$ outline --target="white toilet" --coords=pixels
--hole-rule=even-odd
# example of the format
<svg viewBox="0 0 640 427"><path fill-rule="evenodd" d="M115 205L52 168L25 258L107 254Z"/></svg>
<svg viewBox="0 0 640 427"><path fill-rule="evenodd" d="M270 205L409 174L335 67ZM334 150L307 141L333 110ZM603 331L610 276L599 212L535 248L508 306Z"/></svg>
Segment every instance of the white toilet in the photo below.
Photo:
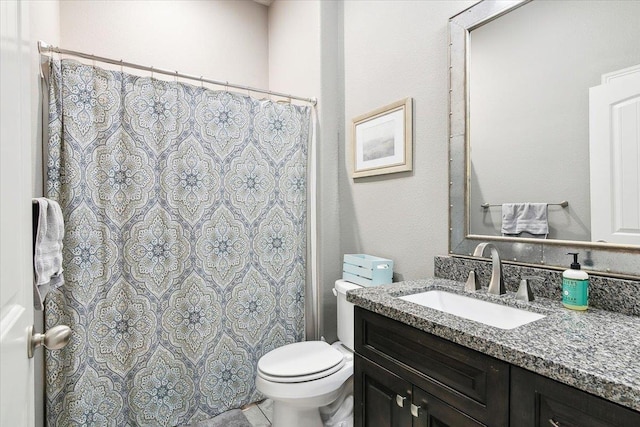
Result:
<svg viewBox="0 0 640 427"><path fill-rule="evenodd" d="M309 341L290 344L274 349L259 359L257 372L256 387L261 393L274 401L272 425L276 427L323 427L319 408L330 404L348 394L352 394L352 381L349 381L353 374L354 321L353 316L354 309L353 304L346 301L346 291L362 287L339 279L335 284L334 294L338 297L337 304L337 325L339 341L331 345L323 341Z"/></svg>

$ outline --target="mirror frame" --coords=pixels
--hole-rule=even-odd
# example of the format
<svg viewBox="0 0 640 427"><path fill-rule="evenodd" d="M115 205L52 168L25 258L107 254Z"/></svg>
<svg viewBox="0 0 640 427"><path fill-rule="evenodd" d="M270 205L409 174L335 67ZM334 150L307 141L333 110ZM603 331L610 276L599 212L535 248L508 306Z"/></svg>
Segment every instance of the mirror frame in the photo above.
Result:
<svg viewBox="0 0 640 427"><path fill-rule="evenodd" d="M558 270L565 270L571 262L568 252L580 252L580 262L585 270L598 275L635 279L640 279L640 246L561 240L544 240L540 239L477 235L469 234L469 195L470 181L469 124L467 119L469 111L468 74L470 32L475 29L533 0L484 0L466 9L449 20L449 163L449 252L451 256L470 257L478 243L491 240L498 248L504 262L514 264L541 267Z"/></svg>

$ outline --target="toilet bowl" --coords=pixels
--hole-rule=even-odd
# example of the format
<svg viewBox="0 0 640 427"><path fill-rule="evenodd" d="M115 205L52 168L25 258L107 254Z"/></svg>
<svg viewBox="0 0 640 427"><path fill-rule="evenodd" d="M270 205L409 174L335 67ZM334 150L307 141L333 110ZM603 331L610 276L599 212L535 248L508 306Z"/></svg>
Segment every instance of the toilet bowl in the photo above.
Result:
<svg viewBox="0 0 640 427"><path fill-rule="evenodd" d="M263 356L258 363L256 386L259 392L274 401L272 427L322 427L323 423L319 408L333 403L338 399L351 394L352 381L347 381L353 376L353 304L346 302L346 291L360 286L340 280L336 284L334 294L338 295L338 338L342 340L330 345L323 341L309 341L290 344L275 349Z"/></svg>

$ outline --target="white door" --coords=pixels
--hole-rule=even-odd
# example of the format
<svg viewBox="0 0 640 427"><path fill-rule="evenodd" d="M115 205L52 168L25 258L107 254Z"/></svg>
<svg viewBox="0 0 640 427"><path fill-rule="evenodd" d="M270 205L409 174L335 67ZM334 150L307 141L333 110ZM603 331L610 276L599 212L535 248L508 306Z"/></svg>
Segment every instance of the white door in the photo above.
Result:
<svg viewBox="0 0 640 427"><path fill-rule="evenodd" d="M591 224L592 240L624 244L640 245L640 65L603 76L603 84L589 89L590 121Z"/></svg>
<svg viewBox="0 0 640 427"><path fill-rule="evenodd" d="M13 427L32 426L34 422L33 359L27 358L27 328L33 323L33 309L31 247L31 149L30 130L32 125L30 116L29 53L27 3L14 0L0 0L1 29L0 64L0 270L0 426Z"/></svg>

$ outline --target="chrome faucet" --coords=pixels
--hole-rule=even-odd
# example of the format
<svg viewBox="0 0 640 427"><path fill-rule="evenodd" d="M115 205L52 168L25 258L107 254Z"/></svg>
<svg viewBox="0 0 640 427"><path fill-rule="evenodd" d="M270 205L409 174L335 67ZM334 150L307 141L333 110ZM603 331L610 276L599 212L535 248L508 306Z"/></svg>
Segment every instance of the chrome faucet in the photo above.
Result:
<svg viewBox="0 0 640 427"><path fill-rule="evenodd" d="M502 271L502 265L497 248L493 243L487 242L478 244L472 256L482 257L487 247L491 248L492 270L492 275L489 284L488 293L498 295L502 295L506 293Z"/></svg>

